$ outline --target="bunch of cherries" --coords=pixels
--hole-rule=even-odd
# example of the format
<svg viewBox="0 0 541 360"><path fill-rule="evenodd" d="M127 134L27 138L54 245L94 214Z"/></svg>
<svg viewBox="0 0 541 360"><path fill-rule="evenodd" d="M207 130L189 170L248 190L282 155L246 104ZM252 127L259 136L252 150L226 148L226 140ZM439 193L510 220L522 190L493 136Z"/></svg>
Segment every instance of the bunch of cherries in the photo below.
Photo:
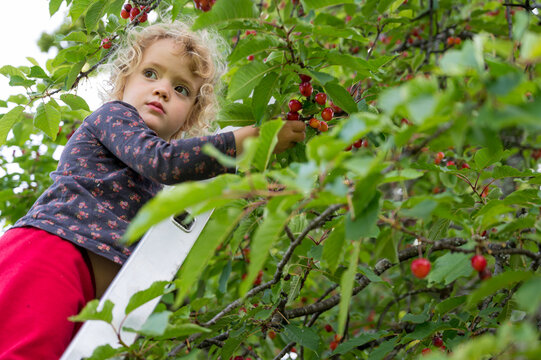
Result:
<svg viewBox="0 0 541 360"><path fill-rule="evenodd" d="M326 107L327 95L322 92L318 92L314 97L314 101L321 106L324 107L321 113L322 120L320 120L315 117L311 117L309 121L309 126L321 132L326 132L329 128L327 122L331 120L336 112L340 112L343 110L331 103L330 107ZM313 92L313 88L311 84L311 77L304 74L299 74L301 82L299 86L299 92L305 97L309 99L311 98ZM300 120L301 118L299 111L301 111L303 107L302 103L296 99L291 99L288 104L289 110L290 110L287 114L287 120Z"/></svg>
<svg viewBox="0 0 541 360"><path fill-rule="evenodd" d="M125 3L127 4L124 4L123 8L120 13L120 15L123 19L127 19L129 18L131 22L132 21L142 12L144 13L138 18L139 23L143 23L147 21L147 15L149 11L149 9L144 6L140 7L136 5L133 6L129 3Z"/></svg>
<svg viewBox="0 0 541 360"><path fill-rule="evenodd" d="M209 12L216 1L217 0L193 0L195 8L196 8L204 12Z"/></svg>

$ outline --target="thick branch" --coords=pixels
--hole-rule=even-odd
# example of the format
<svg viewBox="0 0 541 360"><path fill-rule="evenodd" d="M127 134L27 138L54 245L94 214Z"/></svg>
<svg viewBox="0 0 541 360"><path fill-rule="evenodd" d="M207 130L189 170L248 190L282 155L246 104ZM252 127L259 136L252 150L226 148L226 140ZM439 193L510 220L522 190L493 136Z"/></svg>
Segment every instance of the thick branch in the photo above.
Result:
<svg viewBox="0 0 541 360"><path fill-rule="evenodd" d="M328 310L339 304L341 296L337 294L318 303L311 304L307 306L286 311L284 315L287 318L294 318ZM451 238L449 239L443 239L435 242L432 247L432 251L444 250L449 246L460 246L465 244L466 240L459 238ZM406 261L417 256L418 254L418 247L413 247L400 251L398 255L400 262ZM395 265L387 259L380 259L374 268L374 271L378 276ZM370 281L366 276L362 275L357 281L360 285L353 289L352 296L356 295L368 285ZM422 248L427 247L423 243Z"/></svg>

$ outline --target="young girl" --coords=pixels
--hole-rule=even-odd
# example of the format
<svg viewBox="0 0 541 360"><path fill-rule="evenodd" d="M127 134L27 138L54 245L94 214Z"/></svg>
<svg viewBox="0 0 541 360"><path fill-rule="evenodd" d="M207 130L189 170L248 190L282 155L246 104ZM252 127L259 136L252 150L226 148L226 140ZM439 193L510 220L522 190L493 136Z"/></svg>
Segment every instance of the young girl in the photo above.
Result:
<svg viewBox="0 0 541 360"><path fill-rule="evenodd" d="M137 211L165 185L184 181L204 179L235 170L226 168L200 151L203 145L209 142L222 152L231 156L241 153L243 141L249 137L258 135L258 129L250 126L218 135L178 139L183 134L197 134L203 131L216 102L214 88L222 72L219 65L213 60L218 51L213 47L206 32L192 33L184 23L176 22L171 24L161 24L135 30L118 51L113 65L111 101L106 103L85 119L66 145L56 170L51 175L54 182L35 203L28 213L0 238L0 359L58 359L78 329L77 324L69 321L67 317L79 313L86 303L102 294L130 254L132 247L123 247L119 240ZM304 139L305 124L299 121L287 121L279 133L276 151L282 151Z"/></svg>

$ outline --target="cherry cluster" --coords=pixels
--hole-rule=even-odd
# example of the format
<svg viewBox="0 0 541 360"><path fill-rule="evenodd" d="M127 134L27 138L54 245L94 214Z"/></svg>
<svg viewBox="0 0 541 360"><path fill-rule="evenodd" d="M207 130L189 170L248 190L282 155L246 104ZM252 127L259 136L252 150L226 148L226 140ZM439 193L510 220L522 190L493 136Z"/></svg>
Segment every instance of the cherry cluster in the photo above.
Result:
<svg viewBox="0 0 541 360"><path fill-rule="evenodd" d="M195 8L200 10L204 12L206 12L210 11L213 5L215 4L216 0L193 0Z"/></svg>
<svg viewBox="0 0 541 360"><path fill-rule="evenodd" d="M457 37L448 37L446 42L448 46L459 45L461 44L461 38Z"/></svg>
<svg viewBox="0 0 541 360"><path fill-rule="evenodd" d="M313 100L323 108L321 112L321 121L315 117L311 117L309 121L309 126L321 132L325 132L328 131L329 127L327 122L331 120L334 116L335 112L342 112L342 110L331 102L330 106L326 107L327 101L327 96L324 92L319 92L315 95ZM299 90L300 94L310 100L312 97L313 91L313 87L311 83L311 77L304 74L299 74L301 82L299 86ZM288 104L289 111L286 116L288 120L301 120L301 117L299 113L303 108L302 102L296 99L291 99Z"/></svg>
<svg viewBox="0 0 541 360"><path fill-rule="evenodd" d="M146 22L148 17L147 15L149 11L149 9L144 6L140 7L136 5L133 6L129 3L125 3L127 4L124 4L123 8L120 13L120 15L123 19L127 19L129 18L132 22L142 11L143 13L138 19L139 22L142 23Z"/></svg>
<svg viewBox="0 0 541 360"><path fill-rule="evenodd" d="M434 160L434 164L439 165L441 164L445 157L445 153L441 152L438 152L435 157ZM459 169L470 169L470 165L466 162L462 162L459 167L461 168ZM456 166L458 167L454 160L447 160L446 163L445 163L447 167L452 166Z"/></svg>

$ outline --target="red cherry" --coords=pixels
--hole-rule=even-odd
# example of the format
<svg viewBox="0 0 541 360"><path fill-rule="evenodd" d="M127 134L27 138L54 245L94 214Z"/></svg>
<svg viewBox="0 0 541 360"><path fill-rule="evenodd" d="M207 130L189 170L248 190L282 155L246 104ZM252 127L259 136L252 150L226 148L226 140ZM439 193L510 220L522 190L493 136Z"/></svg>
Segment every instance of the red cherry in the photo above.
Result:
<svg viewBox="0 0 541 360"><path fill-rule="evenodd" d="M125 5L124 3L123 9L127 11L129 13L131 11L132 7L132 5L128 3L126 3Z"/></svg>
<svg viewBox="0 0 541 360"><path fill-rule="evenodd" d="M330 346L329 346L332 351L333 351L337 348L338 344L338 342L334 341L333 340L330 344Z"/></svg>
<svg viewBox="0 0 541 360"><path fill-rule="evenodd" d="M411 270L414 276L421 279L426 277L430 271L431 267L431 264L429 260L425 258L420 258L413 260L411 264Z"/></svg>
<svg viewBox="0 0 541 360"><path fill-rule="evenodd" d="M247 58L248 61L253 61L255 57L253 56L255 55L251 55L247 56Z"/></svg>
<svg viewBox="0 0 541 360"><path fill-rule="evenodd" d="M293 99L289 101L288 106L291 111L297 112L301 110L302 108L302 103L299 101L295 99Z"/></svg>
<svg viewBox="0 0 541 360"><path fill-rule="evenodd" d="M300 116L298 112L291 111L287 113L287 120L299 120Z"/></svg>
<svg viewBox="0 0 541 360"><path fill-rule="evenodd" d="M329 324L326 324L325 326L325 330L330 333L331 332L333 331L333 327Z"/></svg>
<svg viewBox="0 0 541 360"><path fill-rule="evenodd" d="M463 164L462 162L461 169L470 169L470 167L468 163L464 162Z"/></svg>
<svg viewBox="0 0 541 360"><path fill-rule="evenodd" d="M461 38L457 37L455 37L454 40L454 44L456 45L460 45L461 43Z"/></svg>
<svg viewBox="0 0 541 360"><path fill-rule="evenodd" d="M315 129L319 129L320 123L320 121L319 120L315 118L311 118L309 122L309 126Z"/></svg>
<svg viewBox="0 0 541 360"><path fill-rule="evenodd" d="M315 101L319 104L324 106L326 102L327 96L325 93L321 93L321 92L315 95Z"/></svg>
<svg viewBox="0 0 541 360"><path fill-rule="evenodd" d="M297 353L297 351L295 347L292 347L290 351L294 353Z"/></svg>
<svg viewBox="0 0 541 360"><path fill-rule="evenodd" d="M148 18L147 12L144 12L139 19L139 22L142 23L146 22Z"/></svg>
<svg viewBox="0 0 541 360"><path fill-rule="evenodd" d="M111 39L105 38L103 39L102 39L101 43L101 47L105 49L109 49L110 48L112 44L110 40Z"/></svg>
<svg viewBox="0 0 541 360"><path fill-rule="evenodd" d="M486 280L490 278L491 278L492 275L489 269L487 268L486 268L483 270L478 272L480 280Z"/></svg>
<svg viewBox="0 0 541 360"><path fill-rule="evenodd" d="M343 111L340 107L336 106L331 100L330 105L331 109L332 108L335 113L341 113Z"/></svg>
<svg viewBox="0 0 541 360"><path fill-rule="evenodd" d="M276 333L272 330L270 330L267 334L272 341L276 336Z"/></svg>
<svg viewBox="0 0 541 360"><path fill-rule="evenodd" d="M140 11L139 8L135 7L133 7L130 12L130 19L133 20L138 14L139 16Z"/></svg>
<svg viewBox="0 0 541 360"><path fill-rule="evenodd" d="M313 91L312 85L308 82L304 82L299 85L299 90L302 95L306 97L310 97Z"/></svg>
<svg viewBox="0 0 541 360"><path fill-rule="evenodd" d="M328 130L328 124L324 121L320 121L318 130L321 132L327 132Z"/></svg>
<svg viewBox="0 0 541 360"><path fill-rule="evenodd" d="M453 46L454 44L454 38L452 37L448 37L446 41L448 46Z"/></svg>
<svg viewBox="0 0 541 360"><path fill-rule="evenodd" d="M356 148L361 148L363 143L363 139L359 139L353 143L353 146Z"/></svg>
<svg viewBox="0 0 541 360"><path fill-rule="evenodd" d="M326 121L330 121L333 117L334 113L333 109L330 107L324 108L321 114L322 118Z"/></svg>
<svg viewBox="0 0 541 360"><path fill-rule="evenodd" d="M352 146L354 145L350 145L344 149L346 150L344 151L351 151L352 150Z"/></svg>
<svg viewBox="0 0 541 360"><path fill-rule="evenodd" d="M541 159L541 149L536 149L532 151L532 155L531 155L534 160L538 161L540 157Z"/></svg>
<svg viewBox="0 0 541 360"><path fill-rule="evenodd" d="M447 165L447 167L451 166L455 166L455 162L451 160L449 161L448 161L446 165Z"/></svg>
<svg viewBox="0 0 541 360"><path fill-rule="evenodd" d="M483 271L486 267L487 266L487 262L486 258L482 255L476 255L471 258L471 264L474 269L479 272Z"/></svg>
<svg viewBox="0 0 541 360"><path fill-rule="evenodd" d="M309 82L310 82L312 78L310 76L303 74L299 74L300 79L302 83Z"/></svg>
<svg viewBox="0 0 541 360"><path fill-rule="evenodd" d="M128 11L124 9L122 9L120 13L120 15L123 19L127 19L131 16L130 15L129 11Z"/></svg>
<svg viewBox="0 0 541 360"><path fill-rule="evenodd" d="M438 347L442 347L443 346L443 342L442 338L438 336L434 336L432 340L434 346Z"/></svg>
<svg viewBox="0 0 541 360"><path fill-rule="evenodd" d="M426 355L431 353L431 349L429 348L424 348L421 353L423 354L421 355Z"/></svg>

